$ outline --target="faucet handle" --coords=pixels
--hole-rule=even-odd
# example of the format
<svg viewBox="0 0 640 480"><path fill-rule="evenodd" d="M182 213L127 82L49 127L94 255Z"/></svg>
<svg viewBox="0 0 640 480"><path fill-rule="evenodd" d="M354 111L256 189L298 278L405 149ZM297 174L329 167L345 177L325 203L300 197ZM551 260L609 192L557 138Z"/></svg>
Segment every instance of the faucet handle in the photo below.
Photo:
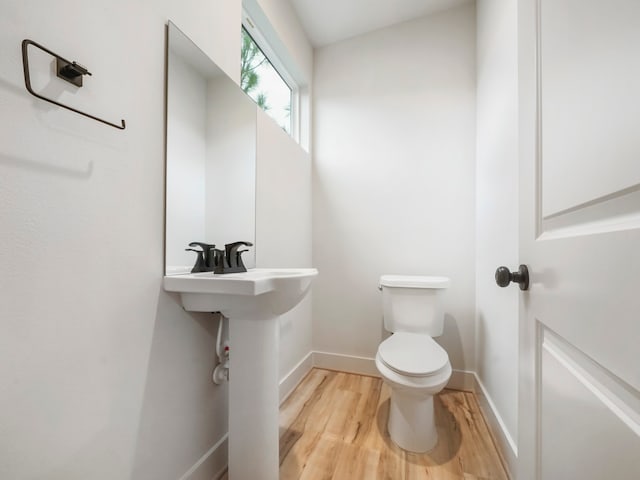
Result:
<svg viewBox="0 0 640 480"><path fill-rule="evenodd" d="M197 253L196 262L190 273L198 273L207 271L206 263L204 257L204 251L188 248L184 251L192 251Z"/></svg>
<svg viewBox="0 0 640 480"><path fill-rule="evenodd" d="M204 252L208 252L210 249L215 248L215 245L202 242L193 242L189 243L190 248L191 247L199 246L202 250Z"/></svg>
<svg viewBox="0 0 640 480"><path fill-rule="evenodd" d="M253 246L253 243L246 241L236 241L225 245L225 249L236 248L237 248L240 246Z"/></svg>
<svg viewBox="0 0 640 480"><path fill-rule="evenodd" d="M253 246L252 242L242 241L238 241L225 245L225 253L229 267L234 268L238 266L237 261L239 257L236 251L242 246ZM246 272L246 269L241 270Z"/></svg>
<svg viewBox="0 0 640 480"><path fill-rule="evenodd" d="M225 245L225 251L229 256L229 253L234 252L240 247L243 246L252 246L254 245L250 242L246 241L236 241L238 242L233 242Z"/></svg>

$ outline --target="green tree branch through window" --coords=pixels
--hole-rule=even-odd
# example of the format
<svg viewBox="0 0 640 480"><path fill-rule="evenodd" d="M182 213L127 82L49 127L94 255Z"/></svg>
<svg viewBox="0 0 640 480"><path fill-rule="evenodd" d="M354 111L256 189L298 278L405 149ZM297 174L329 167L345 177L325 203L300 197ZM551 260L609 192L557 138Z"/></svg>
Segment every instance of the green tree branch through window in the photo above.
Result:
<svg viewBox="0 0 640 480"><path fill-rule="evenodd" d="M258 106L274 119L288 134L291 129L291 89L286 83L244 27L242 31L241 66L241 88L256 102Z"/></svg>

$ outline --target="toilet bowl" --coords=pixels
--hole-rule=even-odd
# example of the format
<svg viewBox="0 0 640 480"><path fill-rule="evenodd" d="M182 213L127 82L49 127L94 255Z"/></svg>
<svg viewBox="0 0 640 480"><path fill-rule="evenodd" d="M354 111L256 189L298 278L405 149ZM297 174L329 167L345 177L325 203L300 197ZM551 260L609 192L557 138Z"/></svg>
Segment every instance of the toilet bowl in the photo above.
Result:
<svg viewBox="0 0 640 480"><path fill-rule="evenodd" d="M434 417L433 396L441 391L447 384L452 372L450 363L445 351L428 335L408 333L396 333L383 342L378 349L375 362L377 368L383 379L391 388L391 396L388 428L391 439L401 448L408 451L420 453L428 451L436 446L438 437ZM392 349L387 348L393 339L397 345ZM408 346L402 346L407 341ZM414 359L408 361L412 355Z"/></svg>
<svg viewBox="0 0 640 480"><path fill-rule="evenodd" d="M395 332L379 345L375 361L376 366L384 382L390 386L391 393L388 429L391 440L404 450L419 453L428 451L436 446L438 438L434 415L433 396L441 391L449 381L452 371L447 352L431 338L442 333L443 314L440 308L438 290L448 287L448 280L443 277L417 277L381 276L380 287L383 292L385 316L384 321L386 330Z"/></svg>

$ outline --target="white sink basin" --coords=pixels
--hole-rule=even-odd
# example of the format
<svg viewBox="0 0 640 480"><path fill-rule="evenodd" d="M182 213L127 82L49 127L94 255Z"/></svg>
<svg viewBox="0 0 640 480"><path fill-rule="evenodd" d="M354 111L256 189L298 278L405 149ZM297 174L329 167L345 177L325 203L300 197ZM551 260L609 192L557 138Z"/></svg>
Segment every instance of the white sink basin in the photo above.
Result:
<svg viewBox="0 0 640 480"><path fill-rule="evenodd" d="M299 269L251 269L244 273L224 274L215 275L210 272L164 276L164 290L180 293L183 306L187 311L202 312L220 312L230 319L240 314L249 314L261 312L281 315L296 306L305 295L318 271L314 268L303 268Z"/></svg>

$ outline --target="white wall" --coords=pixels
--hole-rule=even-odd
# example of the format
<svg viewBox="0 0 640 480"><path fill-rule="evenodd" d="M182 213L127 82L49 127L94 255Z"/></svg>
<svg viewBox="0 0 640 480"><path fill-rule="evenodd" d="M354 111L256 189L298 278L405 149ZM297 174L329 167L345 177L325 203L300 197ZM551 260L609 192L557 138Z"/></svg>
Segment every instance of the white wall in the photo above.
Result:
<svg viewBox="0 0 640 480"><path fill-rule="evenodd" d="M186 314L173 296L162 291L163 253L165 21L171 19L237 81L238 77L240 0L135 1L85 2L28 2L5 0L0 18L0 243L0 417L0 479L175 479L192 470L191 479L212 478L221 458L206 455L227 430L227 388L211 384L216 323L206 315ZM114 121L126 118L127 130L119 131L35 99L24 90L19 42L29 37L66 57L87 65L93 74L77 93L53 77L45 87L47 94Z"/></svg>
<svg viewBox="0 0 640 480"><path fill-rule="evenodd" d="M492 402L512 452L514 452L517 435L518 310L518 295L510 288L498 288L494 280L494 271L502 264L516 270L518 263L518 191L517 36L517 2L513 0L480 0L478 4L477 59L478 80L477 99L477 175L476 216L477 322L476 326L477 344L477 374Z"/></svg>
<svg viewBox="0 0 640 480"><path fill-rule="evenodd" d="M311 159L309 154L291 140L289 136L266 114L258 109L257 161L256 224L256 251L257 267L266 268L311 267ZM281 381L281 398L288 394L290 389L311 366L311 335L312 331L311 298L310 293L302 303L280 318L280 354L279 369ZM297 369L294 368L304 359L308 360Z"/></svg>
<svg viewBox="0 0 640 480"><path fill-rule="evenodd" d="M313 264L321 271L313 291L313 350L372 359L383 336L381 298L377 288L379 276L384 273L436 275L448 275L453 282L445 297L446 322L443 336L437 339L446 348L455 369L474 370L475 246L475 4L466 5L347 40L316 50L314 86L314 131Z"/></svg>

